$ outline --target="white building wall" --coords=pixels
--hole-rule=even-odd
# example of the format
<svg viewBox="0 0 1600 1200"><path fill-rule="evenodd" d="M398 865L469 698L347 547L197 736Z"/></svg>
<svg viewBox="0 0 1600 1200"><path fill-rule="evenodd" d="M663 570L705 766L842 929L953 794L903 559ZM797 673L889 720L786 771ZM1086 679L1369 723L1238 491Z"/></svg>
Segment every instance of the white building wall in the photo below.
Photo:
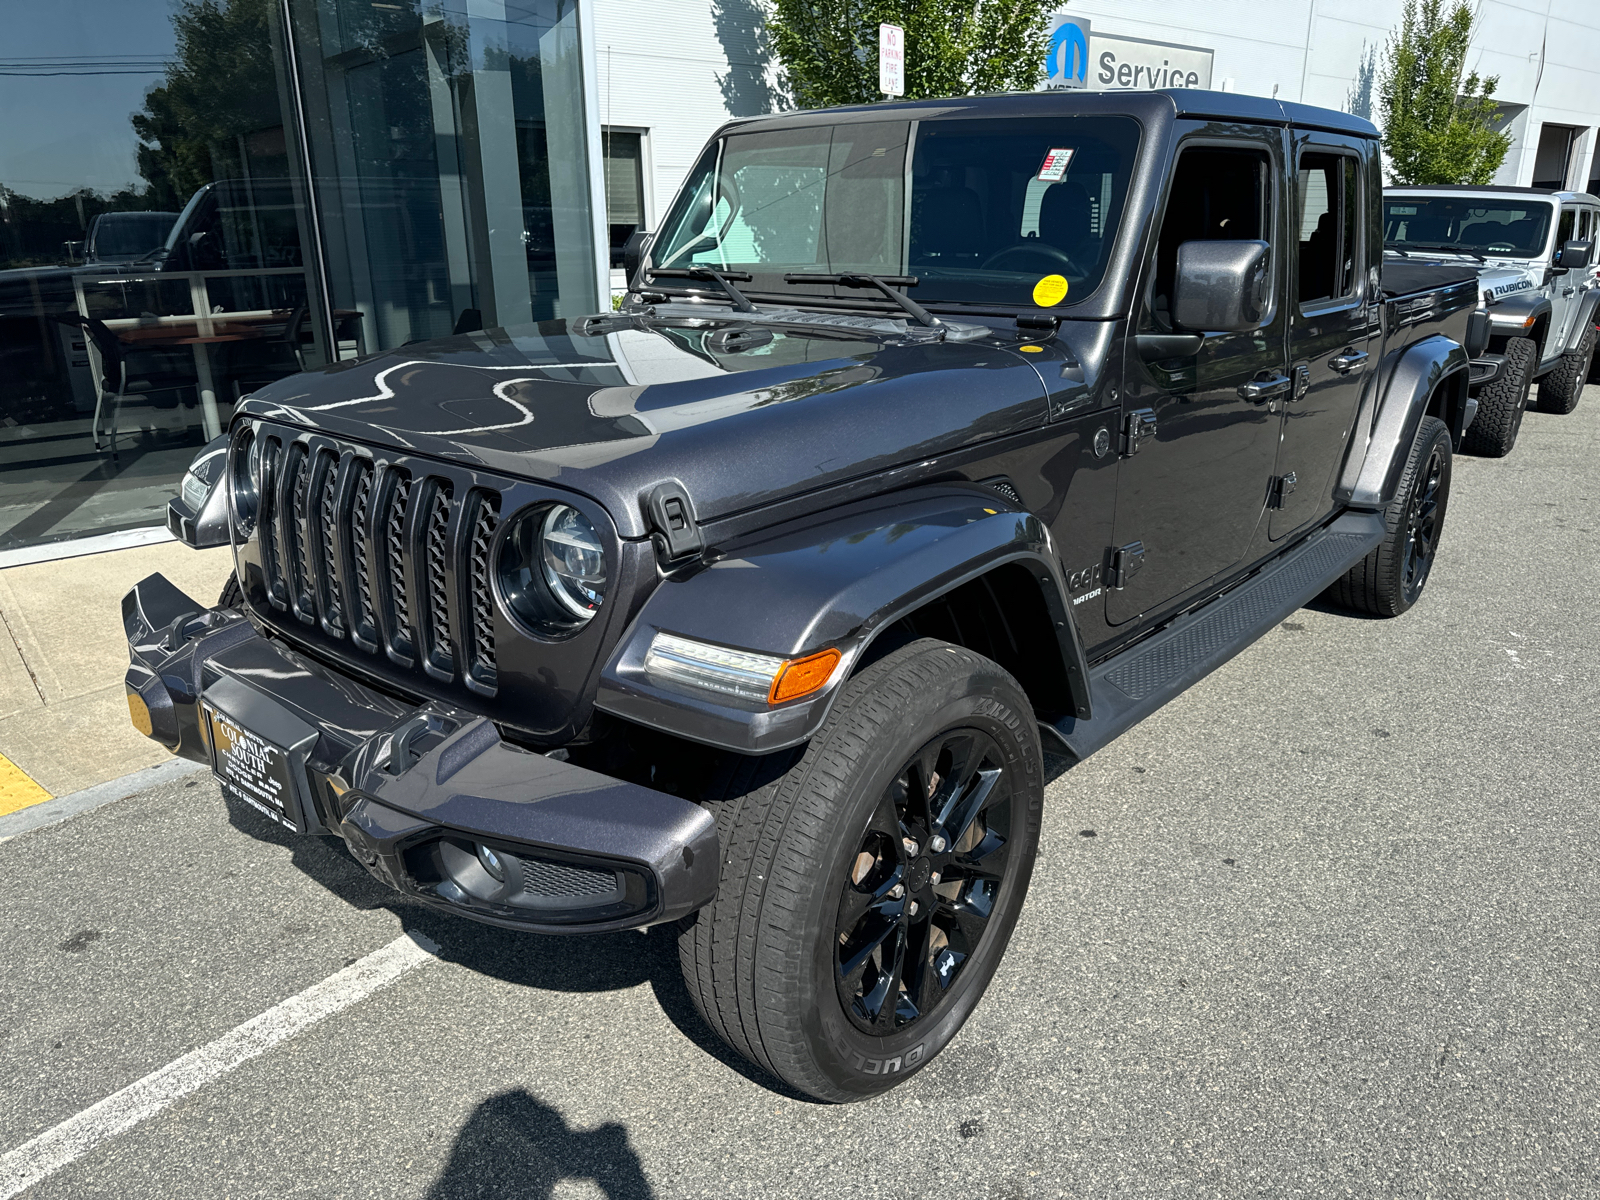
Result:
<svg viewBox="0 0 1600 1200"><path fill-rule="evenodd" d="M757 34L763 16L758 0L593 0L599 119L602 126L646 131L644 185L647 226L655 229L702 146L717 126L733 117L759 115L781 107L771 69L758 50Z"/></svg>
<svg viewBox="0 0 1600 1200"><path fill-rule="evenodd" d="M1089 20L1096 31L1214 49L1213 87L1286 99L1376 116L1376 76L1383 48L1401 19L1402 0L1206 0L1075 0L1062 11ZM1495 182L1526 185L1532 182L1540 132L1547 122L1581 129L1566 183L1581 190L1592 176L1596 126L1600 126L1600 4L1592 0L1479 0L1470 70L1500 78L1496 98L1509 108L1514 143Z"/></svg>
<svg viewBox="0 0 1600 1200"><path fill-rule="evenodd" d="M706 138L724 121L783 108L774 66L760 52L761 0L593 0L599 123L614 128L645 130L645 219L654 229ZM1072 0L1062 11L1089 19L1096 31L1213 49L1213 88L1281 98L1376 116L1376 76L1383 48L1400 19L1402 0L1206 0ZM1531 184L1541 128L1549 122L1581 130L1567 183L1581 189L1591 177L1600 124L1600 4L1593 0L1477 0L1478 24L1469 65L1483 75L1500 75L1497 97L1507 108L1514 142L1496 182Z"/></svg>

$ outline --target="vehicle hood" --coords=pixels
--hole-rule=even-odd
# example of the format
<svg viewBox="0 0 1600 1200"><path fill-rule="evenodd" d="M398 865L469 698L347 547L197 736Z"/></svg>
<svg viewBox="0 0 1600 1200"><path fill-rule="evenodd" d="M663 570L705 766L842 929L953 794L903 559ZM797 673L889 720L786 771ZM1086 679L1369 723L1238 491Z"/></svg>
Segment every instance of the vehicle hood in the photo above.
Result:
<svg viewBox="0 0 1600 1200"><path fill-rule="evenodd" d="M1043 424L1047 418L1045 387L1037 370L998 335L965 342L938 342L827 327L753 326L730 318L662 321L639 318L587 318L476 333L417 344L279 380L246 398L242 413L340 437L572 489L605 505L625 538L647 535L641 498L665 479L683 484L702 522Z"/></svg>
<svg viewBox="0 0 1600 1200"><path fill-rule="evenodd" d="M1487 290L1497 298L1539 289L1544 285L1544 264L1542 260L1520 260L1505 258L1496 258L1480 263L1476 256L1436 251L1408 251L1405 255L1386 254L1386 261L1419 265L1472 266L1476 269L1480 293Z"/></svg>

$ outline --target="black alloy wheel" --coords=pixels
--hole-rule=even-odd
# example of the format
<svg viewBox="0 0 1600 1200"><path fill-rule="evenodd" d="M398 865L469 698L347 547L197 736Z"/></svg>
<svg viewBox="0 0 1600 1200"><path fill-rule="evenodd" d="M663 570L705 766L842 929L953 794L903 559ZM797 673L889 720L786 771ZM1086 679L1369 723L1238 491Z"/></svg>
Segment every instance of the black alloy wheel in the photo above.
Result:
<svg viewBox="0 0 1600 1200"><path fill-rule="evenodd" d="M1413 605L1422 592L1434 562L1443 515L1442 506L1449 468L1448 446L1435 441L1413 489L1406 518L1406 536L1402 569L1402 593L1407 607Z"/></svg>
<svg viewBox="0 0 1600 1200"><path fill-rule="evenodd" d="M852 862L838 907L835 962L839 999L851 1021L865 1033L881 1035L902 1030L933 1015L984 937L1006 871L1011 792L999 747L979 729L956 729L931 740L901 768L874 812Z"/></svg>
<svg viewBox="0 0 1600 1200"><path fill-rule="evenodd" d="M1441 419L1429 416L1422 420L1393 499L1383 511L1385 535L1382 541L1329 588L1325 595L1335 603L1377 616L1394 617L1407 611L1421 598L1435 561L1447 511L1453 462L1449 429Z"/></svg>
<svg viewBox="0 0 1600 1200"><path fill-rule="evenodd" d="M966 648L919 638L871 662L846 681L827 718L803 748L768 756L728 756L700 798L716 818L722 865L716 897L680 926L679 948L685 983L700 1015L732 1048L792 1087L824 1101L847 1102L877 1095L916 1074L952 1042L992 981L1024 904L1038 845L1043 803L1043 760L1032 706L1017 680L995 662Z"/></svg>

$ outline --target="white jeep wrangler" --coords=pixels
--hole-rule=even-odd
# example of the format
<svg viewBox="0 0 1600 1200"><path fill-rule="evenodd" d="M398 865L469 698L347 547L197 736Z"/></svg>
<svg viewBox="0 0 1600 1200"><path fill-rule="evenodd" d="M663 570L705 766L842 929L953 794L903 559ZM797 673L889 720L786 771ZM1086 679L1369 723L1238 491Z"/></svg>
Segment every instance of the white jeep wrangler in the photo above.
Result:
<svg viewBox="0 0 1600 1200"><path fill-rule="evenodd" d="M1595 242L1600 233L1600 200L1590 194L1523 187L1438 185L1389 187L1384 194L1384 233L1386 257L1399 262L1475 263L1491 324L1488 352L1473 361L1473 395L1478 401L1477 416L1462 440L1463 451L1497 457L1508 455L1515 442L1534 380L1540 384L1534 405L1541 411L1562 414L1574 410L1592 363L1596 337L1596 309L1600 302L1600 264L1596 263Z"/></svg>

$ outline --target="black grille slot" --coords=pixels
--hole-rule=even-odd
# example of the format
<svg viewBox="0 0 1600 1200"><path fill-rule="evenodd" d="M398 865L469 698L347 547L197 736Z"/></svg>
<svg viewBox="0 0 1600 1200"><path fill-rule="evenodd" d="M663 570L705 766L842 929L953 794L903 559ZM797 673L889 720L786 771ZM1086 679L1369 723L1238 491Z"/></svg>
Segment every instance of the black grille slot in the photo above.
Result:
<svg viewBox="0 0 1600 1200"><path fill-rule="evenodd" d="M530 894L554 898L600 896L618 891L615 872L541 859L526 858L521 861L523 890Z"/></svg>
<svg viewBox="0 0 1600 1200"><path fill-rule="evenodd" d="M268 597L273 604L279 607L286 606L286 592L281 561L281 549L277 532L278 504L278 486L283 459L283 445L276 438L267 438L262 446L258 525L262 563Z"/></svg>
<svg viewBox="0 0 1600 1200"><path fill-rule="evenodd" d="M485 686L494 687L497 667L495 652L490 550L498 523L498 496L480 495L477 499L467 555L471 642L468 658L467 670L470 677Z"/></svg>
<svg viewBox="0 0 1600 1200"><path fill-rule="evenodd" d="M424 572L430 660L439 670L449 670L453 667L454 651L449 622L447 578L448 574L448 536L450 490L447 484L438 481L430 490L428 515L423 535Z"/></svg>
<svg viewBox="0 0 1600 1200"><path fill-rule="evenodd" d="M302 620L314 620L314 610L309 584L314 573L310 560L311 550L308 535L308 519L310 476L310 460L305 446L296 444L289 447L286 466L290 482L289 511L283 525L285 535L282 553L287 570L290 602Z"/></svg>
<svg viewBox="0 0 1600 1200"><path fill-rule="evenodd" d="M382 526L382 558L391 627L394 631L395 650L409 652L411 629L411 617L405 580L405 553L404 532L407 504L412 485L410 479L402 473L396 472Z"/></svg>
<svg viewBox="0 0 1600 1200"><path fill-rule="evenodd" d="M338 521L337 496L338 474L338 457L330 452L323 452L319 457L318 466L322 477L319 491L317 543L319 551L315 565L315 580L329 632L342 636L344 629L343 606L341 596L341 573L335 546L335 532Z"/></svg>
<svg viewBox="0 0 1600 1200"><path fill-rule="evenodd" d="M369 643L376 643L376 623L369 563L370 547L366 533L373 492L373 472L370 465L359 459L354 464L356 476L348 540L353 568L355 611L353 615L354 633Z"/></svg>

